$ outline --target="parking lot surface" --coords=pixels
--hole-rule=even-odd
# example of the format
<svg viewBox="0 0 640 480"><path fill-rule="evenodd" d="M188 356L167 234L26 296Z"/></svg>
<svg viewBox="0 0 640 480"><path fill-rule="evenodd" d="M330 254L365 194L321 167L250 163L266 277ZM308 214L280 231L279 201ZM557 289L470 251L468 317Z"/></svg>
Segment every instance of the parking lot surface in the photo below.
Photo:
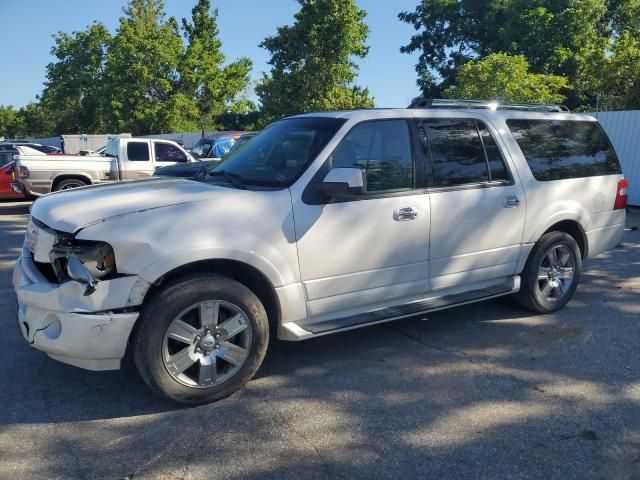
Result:
<svg viewBox="0 0 640 480"><path fill-rule="evenodd" d="M618 249L588 262L576 295L564 310L554 315L536 315L516 307L507 299L462 307L429 315L428 321L415 318L298 343L274 342L258 375L244 390L216 404L195 408L179 407L162 401L148 391L133 369L98 373L63 365L30 348L19 333L10 273L22 243L29 203L4 203L0 203L0 479L104 478L113 479L403 478L448 479L640 479L640 231L629 229ZM628 216L629 227L640 227L640 213L637 209Z"/></svg>

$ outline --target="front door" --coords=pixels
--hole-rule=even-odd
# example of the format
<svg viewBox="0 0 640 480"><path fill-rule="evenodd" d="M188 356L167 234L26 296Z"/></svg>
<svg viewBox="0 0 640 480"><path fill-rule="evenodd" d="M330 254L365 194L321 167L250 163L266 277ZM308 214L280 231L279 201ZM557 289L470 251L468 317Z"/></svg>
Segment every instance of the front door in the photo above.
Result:
<svg viewBox="0 0 640 480"><path fill-rule="evenodd" d="M420 183L412 146L411 122L403 119L362 122L350 130L328 160L333 168L352 167L363 169L366 177L366 193L357 197L334 200L310 201L304 197L294 205L294 214L301 275L307 299L307 311L310 317L355 313L360 308L397 301L402 298L423 293L427 288L429 271L428 264L430 212L428 195L416 188Z"/></svg>
<svg viewBox="0 0 640 480"><path fill-rule="evenodd" d="M434 290L477 282L498 279L514 274L521 248L525 217L525 194L497 144L498 133L485 122L471 118L447 119L418 119L418 128L426 155L430 159L432 182L430 193L431 208L430 257L431 285Z"/></svg>

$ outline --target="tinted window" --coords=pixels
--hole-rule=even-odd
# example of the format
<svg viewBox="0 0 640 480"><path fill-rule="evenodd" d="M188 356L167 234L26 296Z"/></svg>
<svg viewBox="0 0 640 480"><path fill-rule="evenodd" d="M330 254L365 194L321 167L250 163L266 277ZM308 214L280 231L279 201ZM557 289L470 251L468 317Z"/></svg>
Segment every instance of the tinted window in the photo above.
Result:
<svg viewBox="0 0 640 480"><path fill-rule="evenodd" d="M474 120L467 120L443 119L441 120L427 120L422 124L426 131L431 155L435 185L440 186L451 186L489 181L489 174L481 140Z"/></svg>
<svg viewBox="0 0 640 480"><path fill-rule="evenodd" d="M149 152L149 148L148 143L144 142L127 142L127 156L128 160L133 161L147 161L150 159Z"/></svg>
<svg viewBox="0 0 640 480"><path fill-rule="evenodd" d="M242 148L231 152L224 159L211 173L223 171L234 176L246 185L252 185L278 187L287 187L300 176L344 123L343 119L317 117L298 117L281 120L271 125L255 137ZM219 181L220 175L206 177L213 181Z"/></svg>
<svg viewBox="0 0 640 480"><path fill-rule="evenodd" d="M481 136L488 163L490 178L491 181L509 181L509 175L501 152L493 136L485 125L480 122L476 122Z"/></svg>
<svg viewBox="0 0 640 480"><path fill-rule="evenodd" d="M408 123L403 120L385 120L362 123L354 127L345 137L332 155L332 168L354 167L363 169L366 173L367 191L374 192L408 189L413 188L414 169Z"/></svg>
<svg viewBox="0 0 640 480"><path fill-rule="evenodd" d="M187 158L185 154L179 149L175 146L170 144L162 143L156 143L155 146L156 157L156 161L163 162L186 162Z"/></svg>
<svg viewBox="0 0 640 480"><path fill-rule="evenodd" d="M508 120L507 123L524 155L535 178L542 181L615 174L622 173L616 156L608 140L596 122L561 120Z"/></svg>

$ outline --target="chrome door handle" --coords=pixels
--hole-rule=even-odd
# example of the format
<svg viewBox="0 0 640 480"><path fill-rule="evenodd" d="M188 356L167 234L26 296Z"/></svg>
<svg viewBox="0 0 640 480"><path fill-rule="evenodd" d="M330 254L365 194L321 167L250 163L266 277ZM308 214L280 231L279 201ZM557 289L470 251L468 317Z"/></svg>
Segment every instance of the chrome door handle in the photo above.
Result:
<svg viewBox="0 0 640 480"><path fill-rule="evenodd" d="M507 208L515 208L519 206L520 202L519 198L518 197L514 195L509 195L511 196L507 196L504 200L504 207Z"/></svg>
<svg viewBox="0 0 640 480"><path fill-rule="evenodd" d="M418 213L417 209L414 207L404 207L395 210L393 214L394 221L404 221L413 220L417 217Z"/></svg>

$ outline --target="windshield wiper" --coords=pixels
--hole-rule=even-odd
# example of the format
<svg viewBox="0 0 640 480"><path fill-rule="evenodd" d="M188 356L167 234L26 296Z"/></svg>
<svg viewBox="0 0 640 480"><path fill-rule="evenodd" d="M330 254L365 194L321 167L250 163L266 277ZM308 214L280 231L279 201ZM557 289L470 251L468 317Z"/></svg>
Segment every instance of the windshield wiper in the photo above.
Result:
<svg viewBox="0 0 640 480"><path fill-rule="evenodd" d="M227 182L237 188L246 190L247 188L242 182L242 178L240 175L222 170L217 170L208 173L209 176L223 176Z"/></svg>

